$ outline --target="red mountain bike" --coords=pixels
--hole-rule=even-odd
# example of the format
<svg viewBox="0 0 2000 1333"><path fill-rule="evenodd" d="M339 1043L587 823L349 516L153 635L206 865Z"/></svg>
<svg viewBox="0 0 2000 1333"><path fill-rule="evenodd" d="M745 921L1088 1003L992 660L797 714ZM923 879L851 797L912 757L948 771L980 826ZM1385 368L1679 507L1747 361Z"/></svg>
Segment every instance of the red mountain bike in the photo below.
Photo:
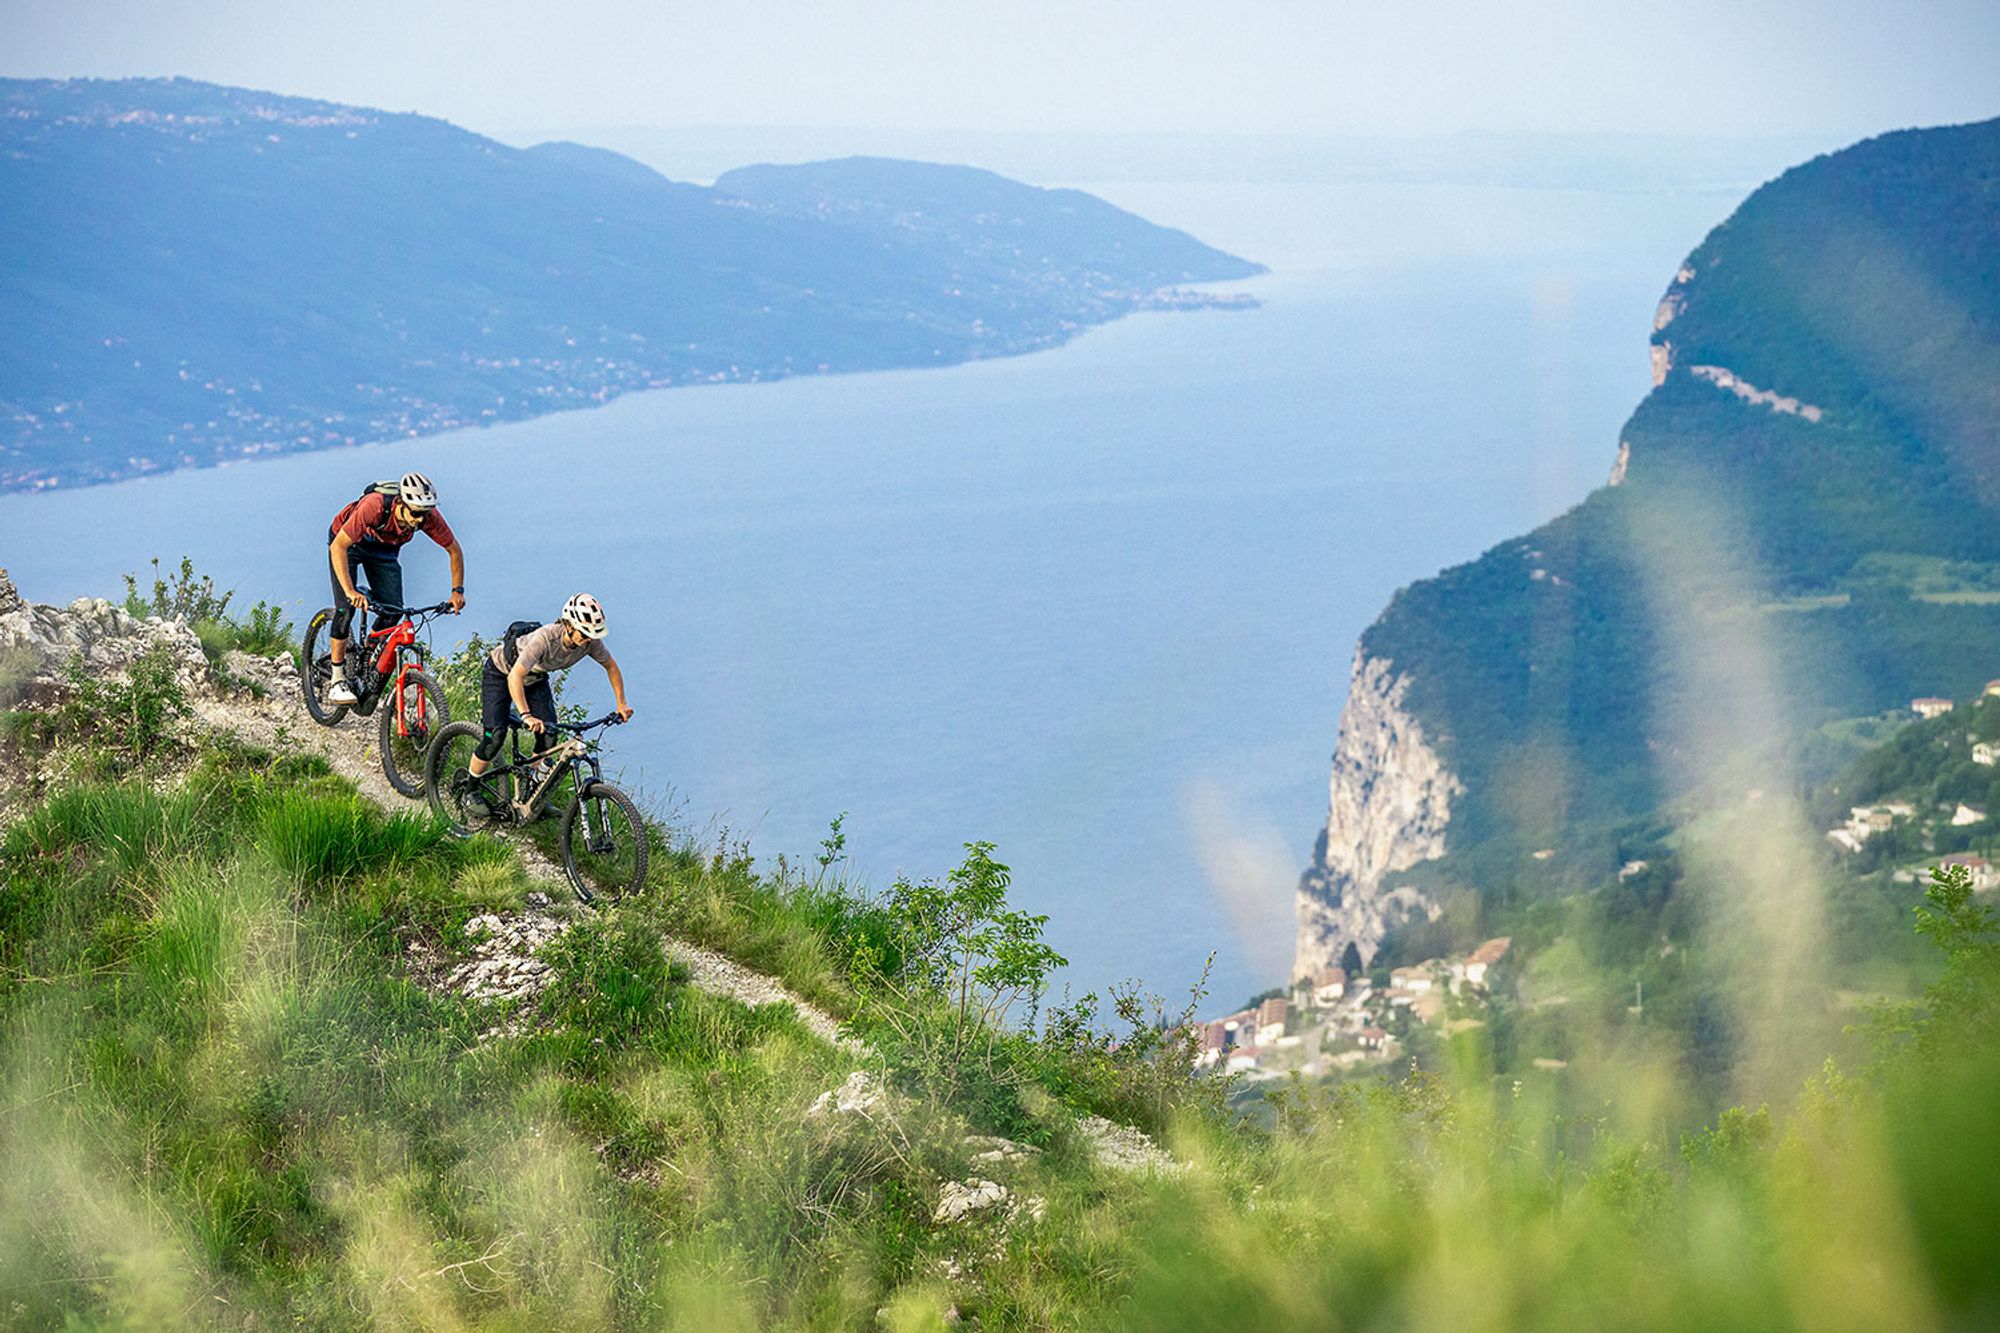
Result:
<svg viewBox="0 0 2000 1333"><path fill-rule="evenodd" d="M416 800L424 795L424 762L431 738L451 721L442 686L426 669L427 644L417 636L433 619L452 610L449 601L418 609L383 603L372 603L369 611L401 616L400 623L369 632L366 652L373 653L354 683L358 701L351 706L328 702L325 696L337 671L325 647L333 608L322 608L310 621L305 634L300 680L306 708L316 722L335 727L350 710L364 717L374 713L386 690L389 707L381 710L378 723L378 748L384 774L396 792Z"/></svg>

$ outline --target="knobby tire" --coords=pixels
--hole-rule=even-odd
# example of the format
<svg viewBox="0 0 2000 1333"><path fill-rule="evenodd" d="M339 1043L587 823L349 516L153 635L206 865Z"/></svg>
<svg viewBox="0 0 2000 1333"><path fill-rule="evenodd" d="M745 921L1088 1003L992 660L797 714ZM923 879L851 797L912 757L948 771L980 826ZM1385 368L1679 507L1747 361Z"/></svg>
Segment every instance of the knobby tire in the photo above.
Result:
<svg viewBox="0 0 2000 1333"><path fill-rule="evenodd" d="M312 617L305 632L301 656L299 676L303 698L308 713L316 723L328 727L336 726L348 714L349 706L328 703L323 696L333 682L333 668L327 652L333 608L323 608Z"/></svg>
<svg viewBox="0 0 2000 1333"><path fill-rule="evenodd" d="M452 833L459 837L470 837L477 829L490 827L499 821L481 820L477 827L449 790L452 776L476 750L482 738L481 728L468 720L448 724L434 734L426 755L424 790L432 810L447 822Z"/></svg>
<svg viewBox="0 0 2000 1333"><path fill-rule="evenodd" d="M428 786L426 768L431 739L451 724L443 687L425 671L412 670L405 678L400 702L392 683L384 687L384 701L389 705L380 710L378 724L378 749L384 776L398 793L410 799L424 799ZM399 711L406 720L409 735L400 734L397 725Z"/></svg>
<svg viewBox="0 0 2000 1333"><path fill-rule="evenodd" d="M591 783L570 800L562 818L559 847L564 868L578 896L586 903L594 901L594 889L602 888L616 895L635 892L645 883L649 850L645 825L633 800L617 787L601 781ZM582 814L588 806L597 839L609 839L613 850L607 853L590 847L582 831Z"/></svg>

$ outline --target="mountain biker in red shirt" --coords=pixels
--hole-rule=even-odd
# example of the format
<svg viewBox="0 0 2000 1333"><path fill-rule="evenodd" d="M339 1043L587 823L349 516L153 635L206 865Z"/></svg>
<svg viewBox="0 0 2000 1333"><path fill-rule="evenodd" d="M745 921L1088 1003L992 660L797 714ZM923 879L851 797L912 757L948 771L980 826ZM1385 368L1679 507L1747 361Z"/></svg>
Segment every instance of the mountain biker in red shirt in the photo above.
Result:
<svg viewBox="0 0 2000 1333"><path fill-rule="evenodd" d="M463 551L437 507L436 489L426 475L411 471L393 489L378 487L339 510L328 530L328 551L336 608L330 626L329 653L336 679L325 695L331 705L357 703L357 692L344 660L354 611L368 611L371 597L390 606L403 604L400 550L421 531L449 553L452 582L451 607L454 615L465 607ZM373 628L380 630L395 624L396 616L377 612ZM356 573L366 574L368 595L356 589Z"/></svg>

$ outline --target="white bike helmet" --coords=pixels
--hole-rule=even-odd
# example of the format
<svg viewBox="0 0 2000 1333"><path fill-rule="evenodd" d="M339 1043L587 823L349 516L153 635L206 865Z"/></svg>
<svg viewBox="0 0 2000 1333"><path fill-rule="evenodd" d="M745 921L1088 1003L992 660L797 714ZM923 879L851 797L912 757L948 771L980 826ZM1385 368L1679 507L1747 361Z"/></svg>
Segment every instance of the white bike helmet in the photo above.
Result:
<svg viewBox="0 0 2000 1333"><path fill-rule="evenodd" d="M607 633L606 619L601 605L595 597L587 593L580 593L573 596L565 603L560 618L589 639L603 639Z"/></svg>
<svg viewBox="0 0 2000 1333"><path fill-rule="evenodd" d="M438 502L436 490L430 479L424 473L412 472L402 476L398 489L398 497L406 506L415 511L426 511L436 507Z"/></svg>

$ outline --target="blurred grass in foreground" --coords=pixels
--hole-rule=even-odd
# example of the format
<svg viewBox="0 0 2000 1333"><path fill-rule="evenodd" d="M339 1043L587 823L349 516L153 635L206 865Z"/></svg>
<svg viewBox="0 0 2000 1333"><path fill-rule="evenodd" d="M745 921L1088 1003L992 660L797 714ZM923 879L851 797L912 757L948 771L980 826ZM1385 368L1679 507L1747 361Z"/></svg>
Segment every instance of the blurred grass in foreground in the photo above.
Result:
<svg viewBox="0 0 2000 1333"><path fill-rule="evenodd" d="M949 1308L990 1328L1975 1328L2000 1324L2000 1033L2000 937L1960 872L1938 879L1916 924L1946 961L1921 1003L1874 1013L1866 1067L1822 1069L1787 1107L1737 1110L1674 1142L1659 1130L1675 1069L1637 1060L1599 1103L1495 1077L1480 1029L1454 1037L1436 1070L1334 1091L1288 1089L1264 1130L1193 1106L1158 1120L1187 1171L1138 1179L1099 1169L1074 1139L1061 1097L1086 1107L1103 1084L1051 1076L1059 1056L1023 1045L1007 1058L1045 1062L987 1122L994 1086L946 1105L920 1100L876 1120L809 1121L803 1109L852 1064L806 1036L783 1007L754 1010L692 990L653 945L662 929L696 923L842 998L863 984L835 966L845 923L873 920L833 888L758 881L741 860L680 849L652 894L576 926L546 956L556 974L528 1035L480 1043L493 1012L404 979L410 943L455 948L474 915L523 891L509 850L373 811L320 765L220 747L168 782L134 776L66 785L7 830L0 858L0 1321L20 1327L942 1328ZM998 1127L1046 1147L999 1178L1047 1208L1040 1221L932 1223L939 1182L1001 1171L975 1162L964 1134Z"/></svg>

